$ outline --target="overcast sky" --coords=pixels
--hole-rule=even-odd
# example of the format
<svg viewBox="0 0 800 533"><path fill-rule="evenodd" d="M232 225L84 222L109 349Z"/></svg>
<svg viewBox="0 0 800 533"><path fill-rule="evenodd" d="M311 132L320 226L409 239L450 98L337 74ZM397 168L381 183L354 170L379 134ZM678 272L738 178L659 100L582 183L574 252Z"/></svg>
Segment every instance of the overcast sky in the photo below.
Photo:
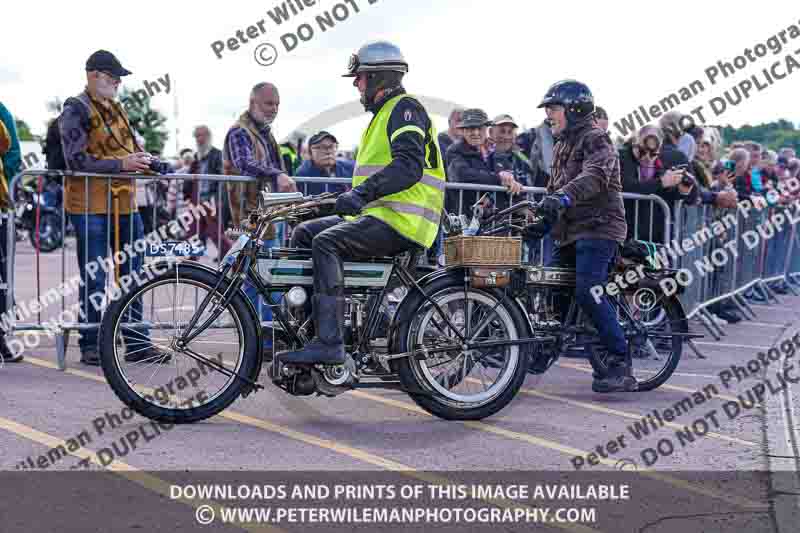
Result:
<svg viewBox="0 0 800 533"><path fill-rule="evenodd" d="M639 2L532 2L528 0L371 0L317 0L317 4L278 26L266 13L284 2L195 1L190 3L140 0L134 2L82 1L80 7L68 2L14 2L2 8L4 56L0 64L0 99L15 116L26 121L36 133L43 133L49 114L44 103L55 96L65 98L81 91L85 83L84 60L100 47L112 51L133 74L124 80L124 86L138 90L144 81L170 75L172 95L156 95L151 103L169 117L170 138L165 152L170 155L176 148L175 129L179 128L178 146L192 146L191 127L200 123L210 124L218 145L235 117L246 108L249 90L256 82L269 81L280 87L282 104L275 128L279 138L320 112L358 98L350 80L342 78L350 54L366 41L384 38L399 44L411 66L404 83L409 92L485 109L492 116L507 112L529 128L545 118L536 106L550 83L570 76L586 82L613 122L642 104L648 107L699 78L707 90L683 106L686 112L744 79L779 61L800 48L800 38L791 41L779 55L771 54L712 87L703 71L723 59L727 61L798 21L800 12L790 13L785 2L762 1L737 9L694 0L651 4ZM755 123L783 118L797 122L800 70L717 117L711 117L714 123ZM210 43L227 39L263 19L266 33L217 58ZM364 115L331 127L345 149L355 145L368 117ZM349 8L349 18L322 33L314 17L342 2ZM307 22L315 29L315 35L287 54L280 37ZM280 52L275 63L267 68L254 62L254 50L260 42L272 42ZM443 117L436 117L440 130L447 126Z"/></svg>

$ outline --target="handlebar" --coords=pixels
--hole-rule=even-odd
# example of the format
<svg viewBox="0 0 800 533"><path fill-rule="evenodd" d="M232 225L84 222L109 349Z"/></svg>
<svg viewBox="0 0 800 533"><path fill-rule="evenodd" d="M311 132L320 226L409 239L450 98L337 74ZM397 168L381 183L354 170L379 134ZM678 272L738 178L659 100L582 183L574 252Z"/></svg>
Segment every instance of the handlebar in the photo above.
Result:
<svg viewBox="0 0 800 533"><path fill-rule="evenodd" d="M518 232L522 233L529 221L526 217L513 216L518 212L523 211L531 212L536 218L540 209L540 204L533 201L523 201L502 210L492 213L488 216L482 218L480 210L473 211L480 221L480 229L479 234L485 236L490 236L510 232ZM450 225L453 215L443 218L443 228L446 233L451 233ZM456 220L453 231L459 232L466 229L467 224L465 220L459 224ZM460 216L464 219L464 215Z"/></svg>
<svg viewBox="0 0 800 533"><path fill-rule="evenodd" d="M538 202L530 201L523 201L491 215L482 221L481 227L487 226L504 217L515 213L523 209L527 209L535 214L539 211L540 205Z"/></svg>

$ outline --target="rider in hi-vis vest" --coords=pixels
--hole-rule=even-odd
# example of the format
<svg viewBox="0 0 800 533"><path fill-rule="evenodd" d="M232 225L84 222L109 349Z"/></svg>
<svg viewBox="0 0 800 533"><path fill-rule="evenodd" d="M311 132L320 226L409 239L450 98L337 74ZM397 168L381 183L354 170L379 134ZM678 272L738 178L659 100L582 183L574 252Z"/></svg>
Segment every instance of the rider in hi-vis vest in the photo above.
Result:
<svg viewBox="0 0 800 533"><path fill-rule="evenodd" d="M390 42L379 41L364 45L350 60L347 77L352 77L361 95L361 103L374 115L360 142L351 191L340 195L336 203L336 212L345 217L331 216L303 223L294 230L291 244L295 248L311 248L314 273L313 315L316 337L301 350L277 354L281 362L300 364L343 364L346 360L343 339L344 311L344 287L343 262L363 260L372 257L392 256L416 247L430 248L436 238L444 202L445 171L433 123L419 101L405 93L401 81L409 67L400 50Z"/></svg>

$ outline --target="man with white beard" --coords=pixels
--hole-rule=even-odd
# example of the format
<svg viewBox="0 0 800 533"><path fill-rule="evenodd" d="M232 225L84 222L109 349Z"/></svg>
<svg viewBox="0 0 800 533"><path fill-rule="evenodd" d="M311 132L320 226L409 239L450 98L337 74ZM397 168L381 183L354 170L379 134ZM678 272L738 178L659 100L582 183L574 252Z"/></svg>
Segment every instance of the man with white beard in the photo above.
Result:
<svg viewBox="0 0 800 533"><path fill-rule="evenodd" d="M152 158L137 141L126 112L116 100L121 78L130 74L113 54L105 50L99 50L90 56L85 65L87 83L85 90L76 97L67 99L58 123L64 159L68 170L88 173L111 174L148 171ZM118 233L120 251L145 235L135 199L135 185L131 180L82 177L65 177L65 208L76 230L78 263L81 280L80 301L81 322L98 324L101 320L101 312L92 297L105 292L106 274L102 270L87 277L87 264L99 258L105 259L114 252L114 236ZM131 343L125 358L127 362L167 362L169 357L146 344L147 330L141 329L142 343ZM80 346L82 363L99 366L98 341L99 329L97 325L81 330ZM119 276L124 276L141 268L142 256L134 254L119 266ZM136 322L142 318L142 302L138 301L130 308Z"/></svg>
<svg viewBox="0 0 800 533"><path fill-rule="evenodd" d="M225 175L238 175L256 178L256 182L228 184L229 206L233 225L239 226L245 221L249 213L257 208L259 192L268 187L271 192L292 192L297 190L294 180L290 178L281 156L279 147L272 130L272 125L279 111L280 97L277 87L267 81L255 85L251 90L248 109L243 112L226 134L223 150L223 170ZM246 283L245 292L259 311L262 322L272 321L271 309L259 298L256 288ZM266 237L265 248L279 247L283 242L282 234L285 230L285 222L273 226L273 234ZM265 351L271 351L272 347L268 331L264 345Z"/></svg>
<svg viewBox="0 0 800 533"><path fill-rule="evenodd" d="M198 234L201 242L205 245L206 239L211 238L217 248L220 259L226 254L231 245L230 241L219 229L225 230L224 217L221 226L218 222L224 203L224 198L219 193L220 181L198 180L185 180L183 186L184 200L195 205L215 206L214 212L204 209L208 213L192 223L190 235ZM203 124L194 129L197 151L188 170L188 174L205 175L219 175L223 174L222 152L212 145L212 137L210 129Z"/></svg>

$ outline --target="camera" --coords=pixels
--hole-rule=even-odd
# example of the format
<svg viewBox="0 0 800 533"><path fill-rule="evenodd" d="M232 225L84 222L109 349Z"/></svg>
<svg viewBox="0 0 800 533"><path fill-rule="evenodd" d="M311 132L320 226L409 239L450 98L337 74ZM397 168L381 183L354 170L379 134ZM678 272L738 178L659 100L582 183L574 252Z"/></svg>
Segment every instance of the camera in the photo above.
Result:
<svg viewBox="0 0 800 533"><path fill-rule="evenodd" d="M681 164L679 165L673 166L670 170L676 171L674 170L682 171L683 175L680 183L686 187L690 187L694 185L696 181L693 175L687 171L689 164Z"/></svg>
<svg viewBox="0 0 800 533"><path fill-rule="evenodd" d="M156 159L152 159L148 166L149 170L157 174L161 175L170 174L172 173L172 169L171 165L167 162Z"/></svg>

